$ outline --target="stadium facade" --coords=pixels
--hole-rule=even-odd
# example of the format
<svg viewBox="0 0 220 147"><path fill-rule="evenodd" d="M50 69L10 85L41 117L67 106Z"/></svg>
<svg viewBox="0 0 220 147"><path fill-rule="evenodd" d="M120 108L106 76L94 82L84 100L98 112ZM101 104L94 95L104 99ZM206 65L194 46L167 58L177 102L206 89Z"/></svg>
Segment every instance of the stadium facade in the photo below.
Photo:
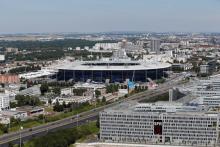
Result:
<svg viewBox="0 0 220 147"><path fill-rule="evenodd" d="M171 66L170 64L166 63L138 60L132 60L128 57L127 56L124 50L121 50L114 53L112 58L103 58L99 60L93 61L81 61L67 62L60 67L59 66L58 79L61 80L72 80L78 82L87 82L88 80L98 82L111 82L109 83L118 82L124 82L129 79L129 80L137 82L146 82L148 78L155 79L159 79L164 76L165 77L166 76L166 72Z"/></svg>

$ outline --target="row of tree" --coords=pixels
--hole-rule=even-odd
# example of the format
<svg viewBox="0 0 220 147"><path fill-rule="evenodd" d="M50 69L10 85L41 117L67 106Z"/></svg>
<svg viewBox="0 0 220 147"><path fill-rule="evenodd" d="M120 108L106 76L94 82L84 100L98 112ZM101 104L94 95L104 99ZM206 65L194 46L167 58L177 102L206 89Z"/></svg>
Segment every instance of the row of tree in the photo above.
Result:
<svg viewBox="0 0 220 147"><path fill-rule="evenodd" d="M106 93L113 93L118 91L119 87L119 85L113 84L109 84L111 85L107 85L106 88Z"/></svg>
<svg viewBox="0 0 220 147"><path fill-rule="evenodd" d="M26 95L27 96L23 95L16 95L15 100L17 100L17 103L13 103L12 101L11 105L12 109L14 107L18 107L27 105L34 106L38 106L42 104L39 98L38 97Z"/></svg>
<svg viewBox="0 0 220 147"><path fill-rule="evenodd" d="M64 101L61 105L58 101L58 99L53 107L53 110L59 112L61 112L65 110L70 112L75 110L80 109L84 107L90 106L89 102L79 103L74 103L76 102L66 104Z"/></svg>
<svg viewBox="0 0 220 147"><path fill-rule="evenodd" d="M38 66L23 66L21 67L14 68L10 70L9 69L9 73L17 74L27 72L40 70L42 68Z"/></svg>

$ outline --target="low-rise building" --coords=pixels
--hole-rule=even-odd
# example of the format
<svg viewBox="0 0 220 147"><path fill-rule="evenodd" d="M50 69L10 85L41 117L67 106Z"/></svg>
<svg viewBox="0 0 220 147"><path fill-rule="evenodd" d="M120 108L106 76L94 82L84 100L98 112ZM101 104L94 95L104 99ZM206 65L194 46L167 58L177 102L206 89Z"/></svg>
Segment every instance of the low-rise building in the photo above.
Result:
<svg viewBox="0 0 220 147"><path fill-rule="evenodd" d="M203 64L201 65L200 66L200 73L203 74L209 74L210 73L209 70L209 65L207 64Z"/></svg>
<svg viewBox="0 0 220 147"><path fill-rule="evenodd" d="M8 117L2 116L0 113L0 124L9 124L10 122L10 118Z"/></svg>
<svg viewBox="0 0 220 147"><path fill-rule="evenodd" d="M12 52L17 53L18 52L18 48L8 47L7 46L6 51L7 53L11 53Z"/></svg>
<svg viewBox="0 0 220 147"><path fill-rule="evenodd" d="M16 110L21 111L23 111L27 113L27 115L31 117L32 116L37 116L41 114L44 114L44 108L43 107L39 107L35 106L37 107L33 106L22 106L24 107L20 107L16 108Z"/></svg>
<svg viewBox="0 0 220 147"><path fill-rule="evenodd" d="M2 118L3 116L4 119L11 118L23 120L27 119L28 115L27 116L27 112L23 111L11 110L7 110L5 111L1 111L0 113Z"/></svg>
<svg viewBox="0 0 220 147"><path fill-rule="evenodd" d="M37 85L30 87L19 92L18 94L21 95L37 96L40 96L41 94L40 87Z"/></svg>
<svg viewBox="0 0 220 147"><path fill-rule="evenodd" d="M6 84L19 83L20 81L19 77L17 76L19 75L5 74L1 74L0 77L0 83Z"/></svg>
<svg viewBox="0 0 220 147"><path fill-rule="evenodd" d="M72 95L73 93L73 89L71 88L62 88L61 91L61 93L59 94L64 95Z"/></svg>
<svg viewBox="0 0 220 147"><path fill-rule="evenodd" d="M93 100L93 96L66 96L68 97L64 96L61 96L56 98L54 99L53 99L52 103L54 104L58 101L61 105L64 101L66 104L71 103L80 103L89 102Z"/></svg>

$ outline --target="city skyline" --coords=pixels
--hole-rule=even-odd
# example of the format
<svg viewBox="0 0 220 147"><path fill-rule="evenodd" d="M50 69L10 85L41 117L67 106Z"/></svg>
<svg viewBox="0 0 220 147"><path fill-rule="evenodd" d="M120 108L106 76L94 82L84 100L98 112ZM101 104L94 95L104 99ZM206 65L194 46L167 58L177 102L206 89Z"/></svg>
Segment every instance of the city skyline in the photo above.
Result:
<svg viewBox="0 0 220 147"><path fill-rule="evenodd" d="M183 1L175 0L147 0L149 1L141 0L136 1L130 0L119 0L121 1L113 0L109 1L105 0L73 0L62 2L58 0L49 0L45 1L41 0L36 1L30 0L22 0L18 1L6 0L0 0L0 16L1 20L0 25L0 34L27 33L38 33L80 32L103 32L126 31L172 32L220 32L220 28L218 27L220 24L220 8L219 10L220 0L193 0L195 1L187 0Z"/></svg>

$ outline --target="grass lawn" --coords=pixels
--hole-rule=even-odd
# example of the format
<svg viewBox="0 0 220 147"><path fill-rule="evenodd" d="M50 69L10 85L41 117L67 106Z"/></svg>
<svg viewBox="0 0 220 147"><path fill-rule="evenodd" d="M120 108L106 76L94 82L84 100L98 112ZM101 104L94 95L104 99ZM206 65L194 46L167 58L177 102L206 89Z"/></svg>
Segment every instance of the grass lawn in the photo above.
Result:
<svg viewBox="0 0 220 147"><path fill-rule="evenodd" d="M42 122L35 120L29 120L25 122L21 122L21 125L20 125L13 126L9 129L9 133L10 132L18 131L20 128L20 126L22 126L24 129L29 128L30 128L41 125L42 124L44 124Z"/></svg>

